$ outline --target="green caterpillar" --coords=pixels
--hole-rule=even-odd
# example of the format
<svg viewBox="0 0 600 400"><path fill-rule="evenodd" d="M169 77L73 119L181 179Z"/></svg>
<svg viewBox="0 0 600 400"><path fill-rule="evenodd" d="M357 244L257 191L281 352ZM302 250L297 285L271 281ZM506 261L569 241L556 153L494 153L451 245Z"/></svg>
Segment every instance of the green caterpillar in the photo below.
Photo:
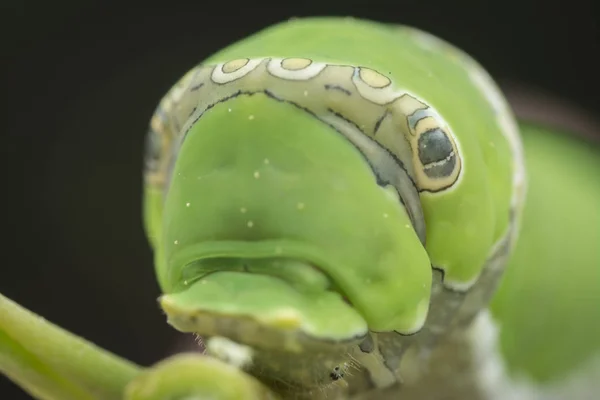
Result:
<svg viewBox="0 0 600 400"><path fill-rule="evenodd" d="M172 327L208 338L225 337L252 350L251 364L243 367L288 397L352 396L414 391L434 399L437 392L469 398L517 398L517 375L522 375L528 389L542 391L580 367L598 373L600 350L600 211L600 160L597 150L550 131L517 122L497 86L480 65L452 45L416 29L347 18L307 18L281 23L224 49L187 73L161 101L151 121L146 152L144 196L146 229L155 253L156 274L163 292L160 303ZM592 394L593 378L577 389ZM499 365L504 373L495 377L489 371Z"/></svg>

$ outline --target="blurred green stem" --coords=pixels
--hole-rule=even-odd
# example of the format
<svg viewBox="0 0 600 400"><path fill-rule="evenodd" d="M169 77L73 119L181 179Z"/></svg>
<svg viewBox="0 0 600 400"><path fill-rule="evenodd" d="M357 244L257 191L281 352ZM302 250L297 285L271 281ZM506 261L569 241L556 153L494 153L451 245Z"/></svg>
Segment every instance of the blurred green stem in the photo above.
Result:
<svg viewBox="0 0 600 400"><path fill-rule="evenodd" d="M73 334L47 321L0 294L0 371L37 399L46 400L119 400L125 398L129 400L157 400L181 398L190 399L241 400L259 400L278 399L277 395L253 377L234 367L211 357L194 354L180 354L163 361L152 367L145 369L116 356Z"/></svg>
<svg viewBox="0 0 600 400"><path fill-rule="evenodd" d="M83 339L47 321L0 294L0 371L36 398L45 400L54 399L68 400L121 399L126 385L141 372L140 367L114 355Z"/></svg>

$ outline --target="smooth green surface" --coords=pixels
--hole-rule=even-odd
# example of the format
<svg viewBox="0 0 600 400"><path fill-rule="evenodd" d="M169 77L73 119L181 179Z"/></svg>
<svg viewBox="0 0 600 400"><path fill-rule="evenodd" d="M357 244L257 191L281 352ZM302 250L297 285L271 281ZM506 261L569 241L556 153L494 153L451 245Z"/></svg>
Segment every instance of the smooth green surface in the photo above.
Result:
<svg viewBox="0 0 600 400"><path fill-rule="evenodd" d="M199 309L203 312L221 315L232 315L242 318L251 318L265 325L284 330L294 331L299 330L311 336L336 340L346 340L350 337L364 337L368 331L366 323L357 311L350 306L335 292L323 290L316 291L300 290L280 279L270 276L240 272L220 271L211 274L193 283L189 289L179 293L163 296L160 303L169 316L194 315ZM194 326L193 332L203 331L204 326Z"/></svg>
<svg viewBox="0 0 600 400"><path fill-rule="evenodd" d="M503 355L512 373L522 373L544 383L561 378L578 367L600 355L600 149L598 145L581 141L565 133L524 125L522 129L528 170L529 185L521 233L513 256L506 271L500 288L493 301L492 310L501 327L501 343Z"/></svg>
<svg viewBox="0 0 600 400"><path fill-rule="evenodd" d="M139 373L139 367L104 350L50 323L20 306L4 296L0 295L0 370L36 398L47 400L52 399L63 400L120 399L127 383Z"/></svg>
<svg viewBox="0 0 600 400"><path fill-rule="evenodd" d="M359 152L341 135L319 120L289 104L278 102L263 95L239 97L217 105L199 120L187 136L176 163L165 205L161 252L167 262L157 266L166 294L186 289L183 284L191 277L182 275L187 264L207 258L222 257L267 258L276 257L294 259L318 266L367 321L371 329L409 331L424 317L428 304L431 281L430 263L401 204L377 184L372 171ZM330 308L327 318L337 318L338 306ZM235 302L230 302L231 313L235 313ZM354 336L355 330L346 334Z"/></svg>
<svg viewBox="0 0 600 400"><path fill-rule="evenodd" d="M205 356L190 354L183 354L166 359L143 373L128 385L125 395L124 400L274 400L278 398L273 392L252 377L227 364Z"/></svg>
<svg viewBox="0 0 600 400"><path fill-rule="evenodd" d="M414 94L438 111L449 124L458 140L463 164L461 182L450 191L421 197L427 226L427 249L433 264L446 270L447 279L457 282L470 282L480 271L492 245L507 228L511 178L511 154L487 99L478 87L474 85L465 65L468 56L450 45L421 31L396 25L389 25L351 18L302 18L275 25L230 46L210 57L205 63L220 62L241 58L274 57L304 57L326 62L369 67L385 73L398 88Z"/></svg>

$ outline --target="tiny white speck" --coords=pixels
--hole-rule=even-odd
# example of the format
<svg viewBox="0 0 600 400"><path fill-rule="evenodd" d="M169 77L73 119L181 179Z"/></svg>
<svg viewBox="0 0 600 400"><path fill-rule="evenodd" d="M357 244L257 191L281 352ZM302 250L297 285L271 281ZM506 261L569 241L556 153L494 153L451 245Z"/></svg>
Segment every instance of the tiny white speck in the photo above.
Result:
<svg viewBox="0 0 600 400"><path fill-rule="evenodd" d="M240 208L240 212L242 213L246 213L247 209L245 207L241 207L243 208Z"/></svg>
<svg viewBox="0 0 600 400"><path fill-rule="evenodd" d="M300 210L304 209L305 205L305 204L301 202L300 201L297 205L298 210Z"/></svg>
<svg viewBox="0 0 600 400"><path fill-rule="evenodd" d="M176 245L180 242L177 240L175 240L174 243Z"/></svg>
<svg viewBox="0 0 600 400"><path fill-rule="evenodd" d="M410 225L409 224L405 224L405 228L410 228Z"/></svg>
<svg viewBox="0 0 600 400"><path fill-rule="evenodd" d="M388 218L390 216L386 213L384 213L383 216L384 218Z"/></svg>
<svg viewBox="0 0 600 400"><path fill-rule="evenodd" d="M264 164L269 164L270 163L269 159L265 158L264 160Z"/></svg>
<svg viewBox="0 0 600 400"><path fill-rule="evenodd" d="M186 280L185 279L183 283L185 284L183 285L188 285L188 281Z"/></svg>
<svg viewBox="0 0 600 400"><path fill-rule="evenodd" d="M255 171L254 174L254 178L258 179L260 176L260 175L259 171Z"/></svg>
<svg viewBox="0 0 600 400"><path fill-rule="evenodd" d="M254 115L250 115L248 118L249 120L253 120L255 118Z"/></svg>
<svg viewBox="0 0 600 400"><path fill-rule="evenodd" d="M254 225L253 221L248 221L247 226L250 228L254 226Z"/></svg>
<svg viewBox="0 0 600 400"><path fill-rule="evenodd" d="M186 207L190 207L190 204L192 203L188 202L186 203Z"/></svg>
<svg viewBox="0 0 600 400"><path fill-rule="evenodd" d="M230 108L228 108L228 112L232 112L232 109Z"/></svg>
<svg viewBox="0 0 600 400"><path fill-rule="evenodd" d="M306 89L303 94L305 95L303 96L308 96L308 92Z"/></svg>

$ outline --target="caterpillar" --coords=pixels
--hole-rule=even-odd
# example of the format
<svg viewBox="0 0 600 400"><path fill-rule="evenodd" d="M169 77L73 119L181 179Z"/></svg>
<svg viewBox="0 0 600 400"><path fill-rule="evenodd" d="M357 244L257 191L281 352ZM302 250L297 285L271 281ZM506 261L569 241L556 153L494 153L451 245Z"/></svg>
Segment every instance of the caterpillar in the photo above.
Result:
<svg viewBox="0 0 600 400"><path fill-rule="evenodd" d="M457 398L514 398L519 388L510 371L529 376L528 387L543 388L581 365L591 365L600 353L600 324L596 316L600 304L599 205L598 155L577 142L517 120L494 80L473 58L452 45L418 29L351 18L299 18L275 25L218 52L185 74L161 100L151 120L145 153L144 202L146 231L154 252L156 275L162 291L160 305L172 327L208 338L224 338L253 350L247 370L289 397L375 396L413 390L430 399L436 393L454 393ZM535 360L534 347L546 354L550 368ZM501 364L506 377L492 377L489 371ZM567 274L575 283L565 292ZM553 299L554 290L562 291L562 298ZM542 315L535 325L527 319Z"/></svg>

